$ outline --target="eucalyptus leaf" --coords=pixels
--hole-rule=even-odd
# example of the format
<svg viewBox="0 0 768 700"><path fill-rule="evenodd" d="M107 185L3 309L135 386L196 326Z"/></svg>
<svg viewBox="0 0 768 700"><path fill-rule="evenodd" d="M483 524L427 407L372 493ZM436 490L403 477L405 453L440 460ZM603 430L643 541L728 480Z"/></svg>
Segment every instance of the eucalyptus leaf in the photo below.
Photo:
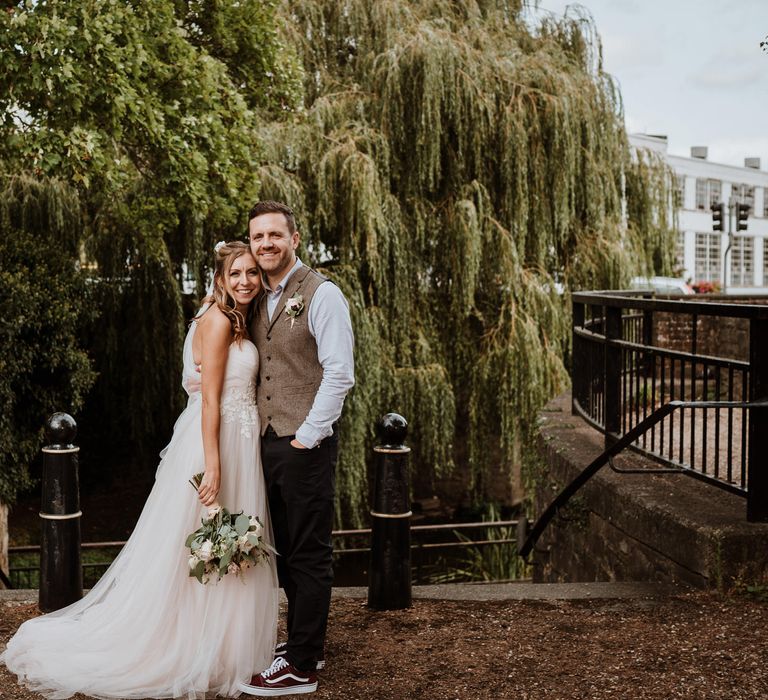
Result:
<svg viewBox="0 0 768 700"><path fill-rule="evenodd" d="M189 574L193 576L202 584L202 578L205 571L205 563L200 560L195 566Z"/></svg>
<svg viewBox="0 0 768 700"><path fill-rule="evenodd" d="M235 530L239 536L243 536L248 530L250 525L250 521L248 516L241 514L237 518L235 522Z"/></svg>

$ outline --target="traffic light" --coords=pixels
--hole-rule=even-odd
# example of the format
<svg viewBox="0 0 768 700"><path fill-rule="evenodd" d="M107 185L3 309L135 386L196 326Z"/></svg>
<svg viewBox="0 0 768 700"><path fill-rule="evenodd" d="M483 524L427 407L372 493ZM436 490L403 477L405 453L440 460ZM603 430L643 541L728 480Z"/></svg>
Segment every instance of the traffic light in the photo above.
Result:
<svg viewBox="0 0 768 700"><path fill-rule="evenodd" d="M716 203L712 205L712 214L713 226L712 224L713 231L724 231L725 207L725 203Z"/></svg>
<svg viewBox="0 0 768 700"><path fill-rule="evenodd" d="M737 217L737 231L743 231L747 230L748 226L747 222L750 210L750 205L741 203L743 204L738 204Z"/></svg>

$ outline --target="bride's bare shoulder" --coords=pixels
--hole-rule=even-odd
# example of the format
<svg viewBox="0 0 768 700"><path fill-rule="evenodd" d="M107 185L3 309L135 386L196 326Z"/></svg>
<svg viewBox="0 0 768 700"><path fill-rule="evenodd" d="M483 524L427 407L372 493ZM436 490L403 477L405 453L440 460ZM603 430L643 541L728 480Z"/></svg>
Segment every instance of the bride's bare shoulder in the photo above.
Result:
<svg viewBox="0 0 768 700"><path fill-rule="evenodd" d="M199 330L202 334L212 336L224 336L229 337L232 329L230 319L219 309L217 305L213 304L199 316L195 320Z"/></svg>

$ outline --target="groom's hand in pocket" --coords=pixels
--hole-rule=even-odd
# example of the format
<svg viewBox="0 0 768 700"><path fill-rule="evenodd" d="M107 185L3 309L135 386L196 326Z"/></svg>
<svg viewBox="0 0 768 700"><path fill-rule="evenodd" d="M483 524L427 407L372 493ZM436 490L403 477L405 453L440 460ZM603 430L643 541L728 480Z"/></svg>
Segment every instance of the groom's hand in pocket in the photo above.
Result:
<svg viewBox="0 0 768 700"><path fill-rule="evenodd" d="M291 440L290 445L297 449L299 449L303 450L308 449L307 447L302 444L297 440L295 438Z"/></svg>

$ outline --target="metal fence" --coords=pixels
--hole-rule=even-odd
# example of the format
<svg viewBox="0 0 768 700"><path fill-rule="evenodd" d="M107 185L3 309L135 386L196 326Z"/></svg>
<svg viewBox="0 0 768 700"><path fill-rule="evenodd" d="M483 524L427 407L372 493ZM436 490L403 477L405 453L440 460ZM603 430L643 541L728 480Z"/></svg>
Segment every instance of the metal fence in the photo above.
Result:
<svg viewBox="0 0 768 700"><path fill-rule="evenodd" d="M660 406L671 401L752 402L768 398L768 306L760 304L693 301L690 297L661 299L638 293L616 292L586 292L573 295L573 360L572 364L573 410L606 435L606 445L630 431ZM632 448L669 468L682 471L724 489L748 497L747 515L750 520L768 520L768 411L734 407L690 407L671 414L636 440ZM741 345L730 342L729 334L744 336ZM724 352L725 346L742 347L739 352Z"/></svg>
<svg viewBox="0 0 768 700"><path fill-rule="evenodd" d="M501 520L497 521L412 526L413 581L418 584L458 580L481 580L489 578L496 580L518 579L523 572L515 550L517 520ZM367 571L370 554L371 529L334 530L334 550L337 585L367 585ZM9 576L12 586L17 589L35 589L39 587L39 546L30 545L10 547L9 552L11 562ZM126 542L109 542L83 543L83 584L85 588L94 587ZM464 535L465 532L480 533L480 537Z"/></svg>

